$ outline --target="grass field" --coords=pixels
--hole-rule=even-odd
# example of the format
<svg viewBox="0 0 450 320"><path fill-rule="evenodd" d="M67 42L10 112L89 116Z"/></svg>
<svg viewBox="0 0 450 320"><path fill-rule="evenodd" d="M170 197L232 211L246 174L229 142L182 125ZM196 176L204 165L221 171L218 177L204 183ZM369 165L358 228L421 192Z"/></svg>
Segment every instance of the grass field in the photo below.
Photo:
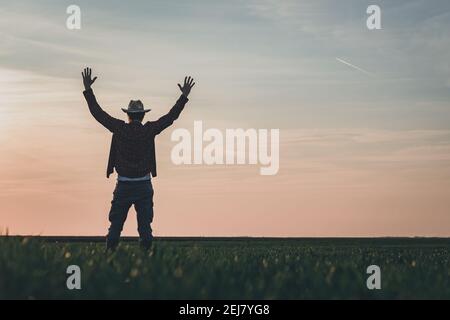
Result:
<svg viewBox="0 0 450 320"><path fill-rule="evenodd" d="M0 237L0 299L43 299L73 299L77 298L88 299L130 298L145 299L323 299L356 299L427 298L450 299L450 239L228 239L155 239L154 250L144 254L134 242L122 242L116 253L105 255L103 243L77 239L66 242L32 238ZM380 266L382 290L368 290L366 286L366 267L373 264ZM81 267L81 290L67 290L66 285L66 267L74 264Z"/></svg>

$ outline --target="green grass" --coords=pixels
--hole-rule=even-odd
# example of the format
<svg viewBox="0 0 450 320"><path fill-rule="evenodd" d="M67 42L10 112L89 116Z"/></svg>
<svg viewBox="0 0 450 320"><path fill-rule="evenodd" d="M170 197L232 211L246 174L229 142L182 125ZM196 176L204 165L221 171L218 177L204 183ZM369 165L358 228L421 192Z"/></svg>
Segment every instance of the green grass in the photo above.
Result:
<svg viewBox="0 0 450 320"><path fill-rule="evenodd" d="M154 242L154 251L144 254L135 243L122 243L115 253L106 256L103 243L54 243L28 238L1 237L0 242L0 299L43 299L72 299L76 298L87 299L133 298L144 299L258 299L356 299L427 298L450 299L450 239L291 239L187 240L160 240ZM81 266L82 289L69 291L66 287L66 267L72 264ZM371 291L366 288L366 267L372 264L380 265L382 289Z"/></svg>

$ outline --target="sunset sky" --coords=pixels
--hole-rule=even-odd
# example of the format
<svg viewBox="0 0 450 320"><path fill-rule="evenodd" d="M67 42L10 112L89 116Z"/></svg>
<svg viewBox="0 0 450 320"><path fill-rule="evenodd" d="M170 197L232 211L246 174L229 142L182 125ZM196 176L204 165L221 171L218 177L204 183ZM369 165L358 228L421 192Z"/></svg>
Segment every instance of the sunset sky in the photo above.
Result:
<svg viewBox="0 0 450 320"><path fill-rule="evenodd" d="M156 119L168 111L180 94L177 85L188 74L197 79L188 104L177 122L157 138L158 177L153 180L155 209L154 234L159 236L450 236L450 2L446 0L361 1L357 0L139 1L0 1L0 232L16 234L69 235L104 235L108 226L107 218L116 176L106 179L105 174L111 134L91 117L82 93L81 70L89 65L98 79L93 87L100 104L113 116L126 119L120 109L132 99L140 99L153 110L145 118ZM178 127L192 130L194 120L202 120L204 128L233 128L280 129L280 170L276 176L259 176L259 165L230 166L174 165L169 156L175 142L170 141L171 132ZM369 4L378 4L382 11L382 30L367 30L366 10ZM71 3L81 7L81 30L66 29L66 9ZM124 235L137 235L134 209L130 211ZM362 72L343 63L340 58L368 72Z"/></svg>

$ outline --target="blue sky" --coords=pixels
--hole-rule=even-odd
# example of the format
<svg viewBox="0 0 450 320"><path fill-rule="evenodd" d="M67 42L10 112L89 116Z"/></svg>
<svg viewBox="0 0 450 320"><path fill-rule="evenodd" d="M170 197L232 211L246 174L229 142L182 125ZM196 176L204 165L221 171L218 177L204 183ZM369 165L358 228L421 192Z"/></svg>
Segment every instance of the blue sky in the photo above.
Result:
<svg viewBox="0 0 450 320"><path fill-rule="evenodd" d="M200 89L205 109L209 105L222 109L224 119L231 122L238 111L249 124L283 127L362 127L398 129L449 128L450 71L449 53L450 5L449 1L377 1L382 10L382 30L370 31L365 27L366 7L374 1L260 1L194 1L190 2L168 1L78 1L82 14L82 31L70 31L65 28L65 9L73 1L1 2L1 67L31 71L42 75L77 80L81 66L90 65L100 76L98 85L114 91L117 86L133 95L167 96L173 88L173 82L186 73L192 73L202 85ZM336 56L373 73L375 77L369 77L336 61Z"/></svg>

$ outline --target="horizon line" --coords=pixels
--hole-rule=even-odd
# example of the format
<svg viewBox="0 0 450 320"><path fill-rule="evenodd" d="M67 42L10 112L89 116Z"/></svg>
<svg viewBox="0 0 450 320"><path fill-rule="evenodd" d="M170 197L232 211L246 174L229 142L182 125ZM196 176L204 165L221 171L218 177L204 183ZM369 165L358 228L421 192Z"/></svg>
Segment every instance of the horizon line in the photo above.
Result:
<svg viewBox="0 0 450 320"><path fill-rule="evenodd" d="M265 236L157 236L153 238L156 241L216 241L247 240L450 240L450 237L426 236L363 236L357 237L353 236L317 237L297 237ZM104 242L106 238L105 236L59 236L21 235L0 235L0 239L13 238L23 239L24 238L32 238L42 240L49 242ZM120 241L130 242L139 240L139 236L122 236Z"/></svg>

